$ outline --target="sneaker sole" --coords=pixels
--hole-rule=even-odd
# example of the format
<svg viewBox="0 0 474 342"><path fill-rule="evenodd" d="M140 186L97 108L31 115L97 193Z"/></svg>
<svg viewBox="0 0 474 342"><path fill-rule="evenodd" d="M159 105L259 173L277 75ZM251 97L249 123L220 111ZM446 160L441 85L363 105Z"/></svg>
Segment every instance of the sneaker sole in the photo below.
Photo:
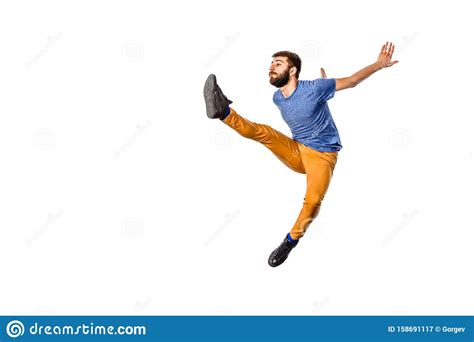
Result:
<svg viewBox="0 0 474 342"><path fill-rule="evenodd" d="M215 107L215 103L214 99L216 87L217 83L215 74L210 74L207 79L204 86L204 96L206 107L207 116L211 119L213 119L217 113L217 108Z"/></svg>

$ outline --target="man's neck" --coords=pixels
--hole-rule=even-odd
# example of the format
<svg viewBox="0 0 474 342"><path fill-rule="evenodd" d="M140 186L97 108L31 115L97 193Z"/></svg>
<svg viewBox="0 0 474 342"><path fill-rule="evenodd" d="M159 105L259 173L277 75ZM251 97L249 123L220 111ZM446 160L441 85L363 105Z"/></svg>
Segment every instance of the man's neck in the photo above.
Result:
<svg viewBox="0 0 474 342"><path fill-rule="evenodd" d="M280 88L279 88L285 98L287 98L292 95L296 88L298 83L298 79L294 78L291 78L286 85Z"/></svg>

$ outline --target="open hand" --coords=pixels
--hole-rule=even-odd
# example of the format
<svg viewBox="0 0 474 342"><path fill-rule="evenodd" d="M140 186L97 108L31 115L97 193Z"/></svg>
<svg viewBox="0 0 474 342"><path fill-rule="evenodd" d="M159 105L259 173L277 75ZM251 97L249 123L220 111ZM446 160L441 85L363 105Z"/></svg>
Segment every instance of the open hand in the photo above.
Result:
<svg viewBox="0 0 474 342"><path fill-rule="evenodd" d="M378 57L377 63L383 68L385 68L390 67L398 62L397 60L393 61L391 61L392 57L395 47L391 42L386 42L383 46L380 53Z"/></svg>

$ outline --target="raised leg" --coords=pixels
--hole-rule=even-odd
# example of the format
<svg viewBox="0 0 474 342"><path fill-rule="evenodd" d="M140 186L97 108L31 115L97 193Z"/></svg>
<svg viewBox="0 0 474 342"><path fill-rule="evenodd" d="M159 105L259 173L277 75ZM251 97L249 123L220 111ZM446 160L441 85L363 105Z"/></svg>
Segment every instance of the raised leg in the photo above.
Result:
<svg viewBox="0 0 474 342"><path fill-rule="evenodd" d="M274 155L293 171L304 174L305 172L305 168L301 158L297 142L278 131L267 125L255 123L248 120L239 115L236 111L231 108L230 114L222 121L237 132L244 137L258 142L262 144L272 151Z"/></svg>

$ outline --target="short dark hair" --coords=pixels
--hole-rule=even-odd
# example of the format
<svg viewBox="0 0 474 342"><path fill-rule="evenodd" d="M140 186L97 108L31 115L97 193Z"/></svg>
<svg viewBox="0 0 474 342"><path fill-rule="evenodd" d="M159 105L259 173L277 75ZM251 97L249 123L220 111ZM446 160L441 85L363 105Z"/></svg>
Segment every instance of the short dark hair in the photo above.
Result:
<svg viewBox="0 0 474 342"><path fill-rule="evenodd" d="M299 74L301 70L301 67L302 63L300 57L295 53L288 51L281 51L274 53L272 56L273 58L278 57L287 57L290 65L290 67L296 67L297 71L296 72L296 78L299 78Z"/></svg>

